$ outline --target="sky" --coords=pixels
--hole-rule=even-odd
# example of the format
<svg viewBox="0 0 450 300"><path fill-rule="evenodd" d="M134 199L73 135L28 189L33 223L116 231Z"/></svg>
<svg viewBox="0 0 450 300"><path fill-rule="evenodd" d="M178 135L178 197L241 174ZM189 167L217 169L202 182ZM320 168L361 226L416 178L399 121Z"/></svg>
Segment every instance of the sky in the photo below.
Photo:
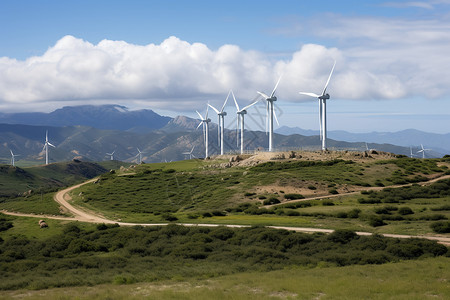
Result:
<svg viewBox="0 0 450 300"><path fill-rule="evenodd" d="M327 104L328 130L344 130L352 132L397 131L411 128L436 133L450 133L450 0L411 1L307 0L261 1L170 1L106 1L0 0L0 112L50 111L69 105L94 104L118 104L133 109L151 109L163 115L197 117L195 109L204 114L207 102L220 108L232 89L241 108L257 98L257 90L270 94L281 75L277 92L276 111L280 125L319 130L318 101L298 92L321 93L335 60L336 66L327 90L331 97ZM265 103L261 101L247 112L246 129L264 130ZM234 118L235 107L230 98L225 109ZM226 121L227 127L235 126L230 116Z"/></svg>

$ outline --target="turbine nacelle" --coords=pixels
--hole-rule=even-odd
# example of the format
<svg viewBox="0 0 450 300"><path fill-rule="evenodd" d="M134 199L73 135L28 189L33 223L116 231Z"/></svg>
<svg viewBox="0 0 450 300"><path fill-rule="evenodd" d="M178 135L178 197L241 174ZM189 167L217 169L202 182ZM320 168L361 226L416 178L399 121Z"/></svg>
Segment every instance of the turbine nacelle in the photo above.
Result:
<svg viewBox="0 0 450 300"><path fill-rule="evenodd" d="M320 100L326 100L330 99L330 95L327 93L323 95L318 97Z"/></svg>

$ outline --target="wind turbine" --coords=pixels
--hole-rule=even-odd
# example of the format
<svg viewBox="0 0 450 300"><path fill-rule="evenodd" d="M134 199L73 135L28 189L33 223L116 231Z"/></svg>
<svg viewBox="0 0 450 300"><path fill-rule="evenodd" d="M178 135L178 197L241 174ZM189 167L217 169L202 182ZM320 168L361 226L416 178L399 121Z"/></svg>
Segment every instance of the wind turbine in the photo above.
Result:
<svg viewBox="0 0 450 300"><path fill-rule="evenodd" d="M209 139L209 122L211 122L211 119L208 118L208 105L207 107L205 117L204 117L197 111L196 111L198 115L199 115L201 120L198 126L197 125L197 129L203 124L204 143L205 145L205 159L209 157L208 147Z"/></svg>
<svg viewBox="0 0 450 300"><path fill-rule="evenodd" d="M424 160L425 156L425 151L431 151L431 149L424 149L423 145L421 143L421 151L420 149L417 153L423 152L422 153L422 157Z"/></svg>
<svg viewBox="0 0 450 300"><path fill-rule="evenodd" d="M327 129L326 118L326 100L331 98L330 97L330 96L326 91L329 83L336 64L336 61L335 61L326 83L323 91L321 95L315 94L316 93L303 92L299 92L300 94L305 95L312 97L318 98L319 102L319 112L320 132L320 136L322 143L322 150L326 150Z"/></svg>
<svg viewBox="0 0 450 300"><path fill-rule="evenodd" d="M240 146L241 150L241 154L243 154L244 150L244 117L247 112L246 110L257 103L259 101L256 101L240 109L238 104L234 95L234 93L232 93L234 101L236 106L237 112L237 120L238 124L237 129L239 128L239 122L240 120L241 136L241 141Z"/></svg>
<svg viewBox="0 0 450 300"><path fill-rule="evenodd" d="M115 150L111 153L106 153L106 155L110 156L110 160L114 160L113 156L115 152Z"/></svg>
<svg viewBox="0 0 450 300"><path fill-rule="evenodd" d="M140 148L137 148L138 152L138 153L135 157L139 156L139 164L143 163L142 162L142 154L146 152L142 152L138 149Z"/></svg>
<svg viewBox="0 0 450 300"><path fill-rule="evenodd" d="M273 120L274 116L277 123L279 126L279 123L276 116L274 112L273 102L278 100L276 96L274 96L277 88L281 79L281 76L280 76L270 96L262 92L256 92L259 94L264 97L267 102L266 106L267 104L266 127L268 122L269 140L269 151L272 151L273 143Z"/></svg>
<svg viewBox="0 0 450 300"><path fill-rule="evenodd" d="M410 147L410 158L413 158L414 155L413 154L412 147Z"/></svg>
<svg viewBox="0 0 450 300"><path fill-rule="evenodd" d="M43 150L45 150L46 158L46 165L48 165L48 146L50 146L56 148L55 146L48 141L48 131L46 131L46 136L44 145Z"/></svg>
<svg viewBox="0 0 450 300"><path fill-rule="evenodd" d="M11 158L11 165L14 166L15 166L15 157L17 156L21 156L17 154L14 154L12 150L10 148Z"/></svg>
<svg viewBox="0 0 450 300"><path fill-rule="evenodd" d="M217 113L218 117L218 140L221 151L220 154L223 155L224 153L223 133L224 131L224 116L228 115L227 114L224 110L225 107L229 97L232 92L231 89L220 111L208 103L209 108L210 107Z"/></svg>
<svg viewBox="0 0 450 300"><path fill-rule="evenodd" d="M194 145L191 150L190 152L185 152L181 154L185 155L189 155L189 159L192 159L192 157L196 158L195 157L193 154L193 150L194 152L195 145Z"/></svg>

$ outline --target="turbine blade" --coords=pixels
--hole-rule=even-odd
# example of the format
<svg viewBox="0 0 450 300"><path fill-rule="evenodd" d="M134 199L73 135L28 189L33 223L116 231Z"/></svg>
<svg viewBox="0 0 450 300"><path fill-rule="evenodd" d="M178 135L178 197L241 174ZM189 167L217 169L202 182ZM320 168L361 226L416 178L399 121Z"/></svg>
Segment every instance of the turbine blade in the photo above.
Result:
<svg viewBox="0 0 450 300"><path fill-rule="evenodd" d="M224 101L223 105L221 109L221 111L222 113L226 105L229 98L231 92L232 92L231 89L227 96L225 102Z"/></svg>
<svg viewBox="0 0 450 300"><path fill-rule="evenodd" d="M264 93L257 91L257 93L264 97L266 99L271 98L269 96Z"/></svg>
<svg viewBox="0 0 450 300"><path fill-rule="evenodd" d="M272 92L271 97L273 97L275 93L280 81L282 76L280 76Z"/></svg>
<svg viewBox="0 0 450 300"><path fill-rule="evenodd" d="M317 98L321 96L314 93L304 92L299 92L299 94L306 95L308 96Z"/></svg>
<svg viewBox="0 0 450 300"><path fill-rule="evenodd" d="M275 118L275 120L278 126L280 126L276 113L274 108L273 113L273 114Z"/></svg>
<svg viewBox="0 0 450 300"><path fill-rule="evenodd" d="M14 155L11 149L10 148L10 152L13 157Z"/></svg>
<svg viewBox="0 0 450 300"><path fill-rule="evenodd" d="M195 145L194 145L191 150L190 153L192 153L195 147Z"/></svg>
<svg viewBox="0 0 450 300"><path fill-rule="evenodd" d="M236 100L234 93L232 91L232 94L235 104L237 111L240 111L239 106Z"/></svg>
<svg viewBox="0 0 450 300"><path fill-rule="evenodd" d="M242 110L246 110L257 103L259 102L257 101L256 101L252 103L251 104L246 106L243 108L242 109Z"/></svg>
<svg viewBox="0 0 450 300"><path fill-rule="evenodd" d="M196 128L197 130L203 123L203 121L201 121Z"/></svg>
<svg viewBox="0 0 450 300"><path fill-rule="evenodd" d="M49 142L47 142L47 144L55 148L56 148L54 145Z"/></svg>
<svg viewBox="0 0 450 300"><path fill-rule="evenodd" d="M217 109L208 103L209 108L210 106L218 115L220 113Z"/></svg>
<svg viewBox="0 0 450 300"><path fill-rule="evenodd" d="M203 120L203 116L196 110L196 112L199 116L201 120Z"/></svg>
<svg viewBox="0 0 450 300"><path fill-rule="evenodd" d="M206 111L205 119L208 119L208 112L209 106L207 106Z"/></svg>
<svg viewBox="0 0 450 300"><path fill-rule="evenodd" d="M324 88L322 95L325 95L326 91L327 88L331 78L333 72L336 64L336 62L335 60L332 68L332 69L330 73L327 81Z"/></svg>

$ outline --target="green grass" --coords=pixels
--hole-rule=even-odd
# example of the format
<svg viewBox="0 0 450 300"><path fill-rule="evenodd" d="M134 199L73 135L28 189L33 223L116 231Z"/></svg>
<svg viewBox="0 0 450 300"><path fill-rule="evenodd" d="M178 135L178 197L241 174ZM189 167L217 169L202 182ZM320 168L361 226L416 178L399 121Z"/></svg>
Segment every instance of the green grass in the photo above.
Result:
<svg viewBox="0 0 450 300"><path fill-rule="evenodd" d="M449 277L450 258L428 258L422 260L401 262L381 265L336 267L324 265L318 268L296 267L282 270L259 273L253 272L247 272L207 279L175 278L158 282L151 282L122 285L108 284L92 286L63 288L34 291L27 290L7 291L0 292L0 297L4 299L20 298L45 299L67 299L71 298L82 299L194 299L198 300L221 299L317 299L403 299L407 300L438 299L447 299L450 295Z"/></svg>

